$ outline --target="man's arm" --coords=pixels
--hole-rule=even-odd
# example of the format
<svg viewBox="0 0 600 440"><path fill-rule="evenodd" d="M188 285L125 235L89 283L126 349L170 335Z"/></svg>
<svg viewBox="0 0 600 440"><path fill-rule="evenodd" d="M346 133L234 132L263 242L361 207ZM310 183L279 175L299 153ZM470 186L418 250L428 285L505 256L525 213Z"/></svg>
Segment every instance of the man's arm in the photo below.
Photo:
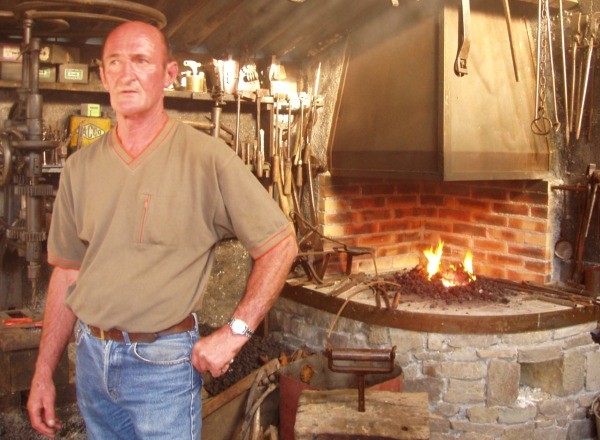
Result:
<svg viewBox="0 0 600 440"><path fill-rule="evenodd" d="M68 287L75 283L79 272L78 270L55 267L50 279L44 314L42 334L37 361L27 405L32 427L44 435L53 438L56 430L61 428L56 418L55 411L55 400L56 394L53 379L54 372L72 334L76 320L76 316L69 307L65 305L65 298Z"/></svg>
<svg viewBox="0 0 600 440"><path fill-rule="evenodd" d="M235 310L233 316L245 321L252 330L256 329L264 318L277 298L285 281L298 250L295 236L291 234L265 254L254 261L254 265L247 282L245 293ZM203 338L195 345L192 356L192 364L201 372L210 371L213 377L219 376L227 370L229 363L241 349L248 339L246 336L232 334L230 327L226 324L208 336Z"/></svg>

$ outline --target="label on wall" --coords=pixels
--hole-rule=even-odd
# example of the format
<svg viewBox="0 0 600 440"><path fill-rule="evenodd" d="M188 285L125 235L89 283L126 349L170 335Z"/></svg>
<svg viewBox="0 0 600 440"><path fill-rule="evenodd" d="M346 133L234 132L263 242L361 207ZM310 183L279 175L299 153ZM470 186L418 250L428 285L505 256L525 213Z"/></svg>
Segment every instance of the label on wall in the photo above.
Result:
<svg viewBox="0 0 600 440"><path fill-rule="evenodd" d="M107 132L111 126L111 122L110 118L87 117L79 116L70 116L70 128L69 130L72 135L69 147L82 147L86 146ZM81 140L78 138L81 134Z"/></svg>

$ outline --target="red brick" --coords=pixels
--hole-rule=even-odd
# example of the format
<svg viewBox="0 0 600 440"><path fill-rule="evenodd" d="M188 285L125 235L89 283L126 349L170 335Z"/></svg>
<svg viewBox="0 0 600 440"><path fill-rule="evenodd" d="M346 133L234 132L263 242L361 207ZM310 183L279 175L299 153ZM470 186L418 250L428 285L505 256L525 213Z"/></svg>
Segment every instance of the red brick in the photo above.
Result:
<svg viewBox="0 0 600 440"><path fill-rule="evenodd" d="M496 264L502 266L523 267L523 259L517 256L496 254L488 254L487 259L488 263Z"/></svg>
<svg viewBox="0 0 600 440"><path fill-rule="evenodd" d="M466 222L471 222L471 213L467 211L461 210L443 208L439 210L439 218L449 220L449 219L461 221Z"/></svg>
<svg viewBox="0 0 600 440"><path fill-rule="evenodd" d="M547 205L548 203L549 197L548 193L522 192L509 192L509 200L524 203L528 205Z"/></svg>
<svg viewBox="0 0 600 440"><path fill-rule="evenodd" d="M492 206L492 211L501 214L527 216L529 213L529 209L527 205L521 204L498 203L494 203Z"/></svg>
<svg viewBox="0 0 600 440"><path fill-rule="evenodd" d="M421 195L419 199L420 199L420 202L421 206L443 206L445 202L445 198L443 196L435 195Z"/></svg>
<svg viewBox="0 0 600 440"><path fill-rule="evenodd" d="M347 211L351 210L351 204L350 200L346 199L337 199L332 198L328 199L322 199L319 203L319 207L324 211L328 212Z"/></svg>
<svg viewBox="0 0 600 440"><path fill-rule="evenodd" d="M393 244L398 242L396 235L392 234L383 234L379 235L374 235L362 236L358 238L358 246L375 247Z"/></svg>
<svg viewBox="0 0 600 440"><path fill-rule="evenodd" d="M361 197L359 198L352 198L350 201L350 205L352 210L359 209L382 208L386 206L386 197Z"/></svg>
<svg viewBox="0 0 600 440"><path fill-rule="evenodd" d="M498 226L503 227L507 226L508 222L508 218L500 215L494 214L473 213L472 216L473 221L477 223L482 223L488 226Z"/></svg>
<svg viewBox="0 0 600 440"><path fill-rule="evenodd" d="M530 207L531 212L531 216L534 217L544 219L548 219L549 211L548 207L546 206L542 206L544 207Z"/></svg>
<svg viewBox="0 0 600 440"><path fill-rule="evenodd" d="M461 223L457 223L453 225L453 232L459 234L466 234L471 236L486 237L486 228L483 226L478 226L471 223L467 224Z"/></svg>
<svg viewBox="0 0 600 440"><path fill-rule="evenodd" d="M424 225L425 229L431 231L448 232L448 233L452 231L452 223L448 222L440 222L425 220Z"/></svg>
<svg viewBox="0 0 600 440"><path fill-rule="evenodd" d="M413 213L414 216L417 217L430 218L434 218L438 217L438 208L436 207L415 207Z"/></svg>
<svg viewBox="0 0 600 440"><path fill-rule="evenodd" d="M375 210L353 211L354 221L358 223L365 222L371 222L390 219L392 215L390 211L381 209L382 210Z"/></svg>
<svg viewBox="0 0 600 440"><path fill-rule="evenodd" d="M506 270L502 267L497 266L485 265L474 263L474 271L476 275L486 276L492 278L506 279Z"/></svg>
<svg viewBox="0 0 600 440"><path fill-rule="evenodd" d="M532 220L518 219L509 219L508 226L511 228L521 230L539 232L547 232L548 228L548 223L544 222Z"/></svg>
<svg viewBox="0 0 600 440"><path fill-rule="evenodd" d="M545 275L528 272L515 271L508 269L507 272L507 279L518 282L528 281L537 283L541 284L545 284L546 279Z"/></svg>
<svg viewBox="0 0 600 440"><path fill-rule="evenodd" d="M362 224L353 224L344 226L344 235L348 235L350 236L362 234L370 234L378 232L378 224L374 223L364 223Z"/></svg>
<svg viewBox="0 0 600 440"><path fill-rule="evenodd" d="M400 242L406 243L407 242L413 242L420 243L422 237L420 232L418 231L415 231L411 232L401 232L397 234L398 240Z"/></svg>
<svg viewBox="0 0 600 440"><path fill-rule="evenodd" d="M506 190L501 189L474 187L473 190L473 198L478 199L485 199L496 200L501 201L508 200L508 194Z"/></svg>
<svg viewBox="0 0 600 440"><path fill-rule="evenodd" d="M420 194L437 194L440 192L440 188L442 187L445 182L427 181L421 181L420 184Z"/></svg>
<svg viewBox="0 0 600 440"><path fill-rule="evenodd" d="M471 197L471 190L472 184L466 184L454 182L445 182L441 189L441 193L445 195L459 196L464 198Z"/></svg>
<svg viewBox="0 0 600 440"><path fill-rule="evenodd" d="M417 221L405 220L394 220L390 221L384 221L379 223L379 228L380 232L389 232L402 231L414 229L420 229L421 223Z"/></svg>
<svg viewBox="0 0 600 440"><path fill-rule="evenodd" d="M414 209L412 208L405 208L403 209L394 209L394 215L393 217L398 219L405 218L414 218Z"/></svg>
<svg viewBox="0 0 600 440"><path fill-rule="evenodd" d="M402 182L397 184L396 187L396 192L399 194L416 194L420 193L421 189L420 183L416 181L404 181Z"/></svg>
<svg viewBox="0 0 600 440"><path fill-rule="evenodd" d="M347 212L343 212L328 214L327 213L324 215L323 222L328 225L337 224L342 224L351 223L353 220L353 216L351 212L345 211Z"/></svg>
<svg viewBox="0 0 600 440"><path fill-rule="evenodd" d="M536 261L526 260L524 266L524 268L530 271L546 275L551 273L551 264L546 261Z"/></svg>
<svg viewBox="0 0 600 440"><path fill-rule="evenodd" d="M505 252L507 251L507 246L506 242L502 241L491 240L475 238L474 243L474 248L481 251Z"/></svg>
<svg viewBox="0 0 600 440"><path fill-rule="evenodd" d="M490 211L490 203L478 200L463 198L456 198L456 207L461 208L478 211Z"/></svg>
<svg viewBox="0 0 600 440"><path fill-rule="evenodd" d="M323 197L344 197L357 196L361 195L361 187L358 185L345 185L341 186L327 186L319 188L320 195Z"/></svg>
<svg viewBox="0 0 600 440"><path fill-rule="evenodd" d="M539 259L543 259L547 258L547 252L545 248L529 246L509 245L508 247L509 253L513 255L517 255L525 257Z"/></svg>
<svg viewBox="0 0 600 440"><path fill-rule="evenodd" d="M369 196L378 195L390 195L395 194L395 184L387 184L381 183L379 184L375 184L371 185L363 184L362 187L362 194Z"/></svg>
<svg viewBox="0 0 600 440"><path fill-rule="evenodd" d="M456 246L461 248L465 250L460 252L464 257L464 251L469 250L472 246L472 241L468 237L452 235L443 236L443 240L445 244L444 253L446 253L446 248L451 252L456 252Z"/></svg>
<svg viewBox="0 0 600 440"><path fill-rule="evenodd" d="M493 239L509 241L518 241L517 238L524 235L518 231L507 229L488 228L488 237Z"/></svg>
<svg viewBox="0 0 600 440"><path fill-rule="evenodd" d="M416 205L418 200L417 195L399 195L397 196L390 196L385 199L385 205L388 207L393 208L408 207L412 207Z"/></svg>

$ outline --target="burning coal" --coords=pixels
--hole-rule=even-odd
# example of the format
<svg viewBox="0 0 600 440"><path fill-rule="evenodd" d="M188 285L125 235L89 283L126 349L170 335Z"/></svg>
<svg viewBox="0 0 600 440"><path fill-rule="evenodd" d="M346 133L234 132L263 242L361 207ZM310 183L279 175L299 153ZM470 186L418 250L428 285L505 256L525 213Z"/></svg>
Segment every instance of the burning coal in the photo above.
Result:
<svg viewBox="0 0 600 440"><path fill-rule="evenodd" d="M440 280L444 287L463 286L468 284L477 279L473 272L473 259L471 251L467 251L463 263L456 266L449 264L447 268L443 267L442 262L442 258L444 242L440 241L436 249L431 248L423 252L428 262L426 269L427 271L429 280Z"/></svg>

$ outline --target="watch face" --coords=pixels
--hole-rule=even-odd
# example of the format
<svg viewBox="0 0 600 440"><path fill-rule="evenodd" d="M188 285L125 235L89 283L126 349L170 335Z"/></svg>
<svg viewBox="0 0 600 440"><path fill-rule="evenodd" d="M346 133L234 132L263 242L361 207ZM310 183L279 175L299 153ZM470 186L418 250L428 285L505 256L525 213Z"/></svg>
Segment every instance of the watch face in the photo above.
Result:
<svg viewBox="0 0 600 440"><path fill-rule="evenodd" d="M231 326L232 329L234 333L239 334L244 334L245 331L247 326L243 323L243 321L236 319L232 321Z"/></svg>

